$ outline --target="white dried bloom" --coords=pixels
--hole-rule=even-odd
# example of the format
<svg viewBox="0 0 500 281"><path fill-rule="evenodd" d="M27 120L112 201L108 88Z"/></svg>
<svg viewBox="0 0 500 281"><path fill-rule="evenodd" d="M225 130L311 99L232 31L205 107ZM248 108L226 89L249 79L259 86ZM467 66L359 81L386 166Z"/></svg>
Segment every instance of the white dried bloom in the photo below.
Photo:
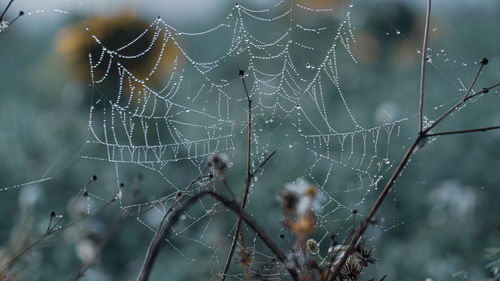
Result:
<svg viewBox="0 0 500 281"><path fill-rule="evenodd" d="M9 26L9 22L7 21L1 21L0 24L0 33L6 30Z"/></svg>
<svg viewBox="0 0 500 281"><path fill-rule="evenodd" d="M285 184L284 191L289 192L295 195L298 199L296 209L297 215L303 215L307 212L313 210L317 212L321 209L321 202L324 195L317 189L318 188L301 177L294 182Z"/></svg>

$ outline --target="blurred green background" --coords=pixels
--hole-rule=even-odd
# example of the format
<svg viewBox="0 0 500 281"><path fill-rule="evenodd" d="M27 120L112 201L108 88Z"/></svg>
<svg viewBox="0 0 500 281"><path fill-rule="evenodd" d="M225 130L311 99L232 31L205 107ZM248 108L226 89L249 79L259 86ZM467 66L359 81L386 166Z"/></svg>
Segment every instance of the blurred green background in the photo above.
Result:
<svg viewBox="0 0 500 281"><path fill-rule="evenodd" d="M139 193L134 202L151 202L167 194L166 200L153 211L138 215L138 208L129 208L130 214L81 280L134 280L153 232L146 225L154 226L177 190L154 171L134 164L118 164L81 158L99 153L89 143L89 109L99 95L112 95L115 85L89 86L90 77L87 54L96 50L84 27L90 26L93 33L115 48L131 41L159 15L168 24L183 32L201 32L222 23L230 13L235 13L235 2L221 0L176 2L104 1L16 1L4 17L11 20L20 8L27 13L0 35L0 166L0 242L0 253L10 255L43 234L48 224L50 210L62 213L78 190L95 174L100 179L89 186L90 200L82 201L70 215L74 218L88 207L96 208L112 197L120 182L124 183L124 202L129 198L131 189L137 185ZM415 154L378 214L380 225L367 233L367 243L375 246L379 263L364 274L363 280L389 275L386 280L452 280L455 272L465 270L476 280L491 276L485 267L484 248L499 246L500 213L499 146L500 132L493 132L440 137ZM366 128L405 118L387 148L383 135L375 146L379 149L378 162L387 154L390 162L375 174L388 177L416 133L419 77L419 57L426 1L374 1L355 1L350 15L355 41L352 51L357 63L339 46L337 59L342 90L357 121ZM440 1L433 6L430 40L432 62L427 69L425 115L432 121L464 94L459 91L461 81L468 86L477 68L476 62L483 56L491 59L478 81L476 90L500 81L499 1ZM295 104L277 100L292 113L273 113L256 103L254 166L266 151L278 150L252 188L248 211L276 237L283 232L279 208L275 196L284 184L300 177L324 179L329 166L321 161L312 169L314 145L306 142L297 128L308 130L307 122L301 125L293 118ZM187 215L186 232L173 239L157 263L151 280L213 280L223 266L235 217L218 205L214 214L204 217L204 208L197 208ZM47 239L30 251L7 271L12 280L68 280L121 212L118 203L76 226ZM249 58L239 54L210 74L212 78L229 80L229 92L242 95L230 104L234 150L226 151L232 163L226 177L236 194L241 193L245 164L245 101L236 69L248 69ZM325 252L329 245L326 233L343 236L350 231L352 219L348 210L354 208L365 214L376 197L376 191L346 192L356 185L356 175L341 168L330 175L327 193L348 206L322 218L322 228L316 236ZM317 8L334 8L333 15L306 13L294 16L296 21L327 29L319 34L302 33L293 25L293 40L315 46L315 52L291 51L295 65L320 64L347 10L346 1L315 1L301 4ZM498 90L473 102L438 126L435 131L455 130L498 125L500 121ZM209 61L225 52L232 33L227 32L179 38L183 48L197 61ZM324 103L339 130L349 132L356 130L331 84L324 92L333 93ZM173 162L164 173L179 187L184 187L193 179L205 158L195 165L185 161ZM288 25L287 21L277 21L264 29L257 21L247 18L246 27L265 41L277 38ZM287 5L275 7L266 1L240 1L241 6L255 9L270 8L282 13ZM126 66L135 73L147 72L152 58L146 56ZM249 244L258 249L256 259L265 260L268 253L252 234L248 233ZM186 71L187 88L194 92L204 78ZM273 61L256 63L256 68L281 69ZM47 181L6 190L2 188L50 177ZM214 110L218 102L204 98L207 110ZM312 79L312 74L300 67L298 71L304 79ZM230 273L237 274L241 271L235 260ZM321 115L311 115L312 123L321 123ZM271 118L283 119L280 124L267 124ZM175 55L167 52L166 69ZM302 107L309 111L313 106L305 99ZM362 153L362 146L355 146L356 154ZM211 188L209 182L196 189ZM243 275L234 275L231 280L241 279ZM200 105L194 103L190 109L199 109Z"/></svg>

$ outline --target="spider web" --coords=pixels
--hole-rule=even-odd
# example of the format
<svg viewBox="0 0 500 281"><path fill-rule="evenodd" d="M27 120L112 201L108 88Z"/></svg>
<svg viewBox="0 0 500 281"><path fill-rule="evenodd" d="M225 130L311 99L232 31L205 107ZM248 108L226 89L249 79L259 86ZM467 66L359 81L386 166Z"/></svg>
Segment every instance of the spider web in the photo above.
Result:
<svg viewBox="0 0 500 281"><path fill-rule="evenodd" d="M255 10L238 4L229 10L223 22L206 31L188 32L169 25L167 19L157 18L146 30L117 47L109 47L89 29L89 40L97 47L89 49L92 101L89 113L88 136L82 158L113 163L118 177L120 167L139 166L159 175L161 189L147 189L148 195L132 205L120 201L120 206L153 233L177 196L206 166L208 158L215 153L226 155L230 162L227 178L233 193L239 196L244 178L235 174L241 171L246 158L247 102L238 70L243 69L252 102L253 119L251 168L257 167L271 151L277 150L276 155L259 173L251 187L247 210L275 234L286 231L277 223L281 217L274 198L284 184L302 177L318 186L323 196L321 207L316 214L318 221L316 237L324 253L328 247L330 234L345 235L352 230L355 209L364 215L375 193L404 147L392 145L395 139L400 138L408 120L414 123L414 114L395 120L389 114L378 121L362 119L360 112L367 109L359 104L366 93L354 94L344 82L357 58L353 50L356 44L356 33L351 18L355 8L352 4L336 5L332 8L313 8L304 3L280 1L266 9ZM188 269L195 263L201 265L198 273L215 279L222 270L235 227L235 217L219 204L209 199L204 199L194 208L184 214L168 240L167 259L185 258ZM274 280L281 280L286 274L273 256L250 230L245 227L246 248L253 260L249 271ZM448 57L444 50L429 50L433 65L459 93L467 88L457 74L457 79L446 76L440 64L468 66ZM218 188L227 194L217 179L204 178L191 188L187 196L202 190ZM245 279L245 275L235 261L229 273L233 279ZM388 231L398 226L395 220L378 226ZM390 35L404 36L395 26ZM102 196L92 193L92 200L103 201ZM137 71L138 63L149 71ZM436 106L437 111L454 100Z"/></svg>
<svg viewBox="0 0 500 281"><path fill-rule="evenodd" d="M225 22L207 31L195 33L181 32L159 17L138 37L116 49L110 49L88 30L100 48L89 53L92 87L97 94L90 110L89 123L89 138L85 158L121 164L137 164L158 173L169 186L169 194L154 200L123 207L140 214L142 209L153 208L160 218L167 211L175 196L190 180L178 180L178 174L170 172L181 166L190 179L203 170L209 156L215 153L227 154L232 161L243 158L237 155L245 150L246 112L247 103L237 69L244 69L252 105L254 130L252 134L252 166L256 167L272 149L286 155L303 155L307 161L296 164L302 172L284 176L283 183L303 176L314 182L325 196L321 211L317 213L320 242L332 232L331 225L340 222L335 231L349 231L352 210L362 208L369 193L376 189L385 172L392 167L389 154L391 138L399 136L400 124L407 119L385 122L373 127L365 127L357 120L349 102L349 95L343 91L340 57L347 63L357 63L352 51L355 38L351 21L352 4L332 9L314 9L298 3L280 2L270 9L254 10L238 4L230 10ZM178 244L188 241L204 248L211 258L206 263L213 277L222 270L224 256L233 231L225 234L225 239L216 243L208 241L204 234L217 225L213 222L218 209L214 203L201 202L200 210L191 211L183 217L184 221L175 230L175 238L169 241L173 249L186 259L194 261L199 259L185 253ZM126 66L142 58L157 49L150 73L136 74ZM264 250L257 250L257 238L249 233L253 244L249 249L260 273L267 262L257 262L273 257ZM208 45L206 54L192 54L185 46L192 42ZM311 16L327 17L327 25L321 26L310 20ZM200 190L213 187L214 181L204 180L196 188ZM139 215L138 219L153 231L155 226L149 224ZM131 52L137 44L142 44L142 51ZM343 186L336 184L338 178L346 179ZM254 184L250 195L257 192ZM269 270L271 276L279 271ZM281 279L279 273L272 278Z"/></svg>
<svg viewBox="0 0 500 281"><path fill-rule="evenodd" d="M315 9L302 5L282 2L271 9L253 10L237 4L229 13L225 22L205 32L191 33L179 31L159 17L137 38L116 49L110 49L93 36L101 50L89 54L92 88L99 92L90 110L88 152L85 158L123 164L133 163L158 172L169 185L170 194L151 201L124 207L138 213L140 208L154 207L159 217L164 214L175 197L190 181L178 179L169 172L179 166L192 170L190 178L194 178L203 168L209 155L216 153L227 153L230 159L239 159L236 150L245 148L246 116L246 99L237 74L238 69L245 69L254 120L252 165L257 166L269 151L276 149L279 154L301 154L308 160L300 165L303 173L285 177L284 182L302 176L314 181L325 195L322 209L317 215L321 241L332 232L331 225L337 221L341 225L334 231L348 231L353 209L362 208L369 193L376 189L385 172L392 167L389 156L391 137L399 137L399 126L405 119L384 123L374 127L365 127L357 120L349 103L349 95L342 90L341 65L338 57L347 58L356 63L352 50L355 39L351 22L351 4L337 9ZM169 242L173 249L188 260L197 260L178 247L179 240L195 242L211 255L207 264L213 277L222 270L225 251L219 249L230 241L231 231L226 234L226 240L214 245L203 234L213 227L217 204L202 202L200 210L190 211L175 231L176 238ZM211 42L215 36L219 55L191 55L181 42ZM133 61L140 60L155 49L160 49L149 73L140 75L131 72L126 65ZM253 235L253 247L249 248L256 262L271 257L262 250L257 250L257 238ZM317 26L306 19L315 14L330 17L328 26ZM128 52L136 43L146 46L141 53ZM211 188L213 181L206 180L196 187L199 189ZM345 179L344 186L336 185L337 178ZM138 217L146 225L154 231L154 227ZM324 34L329 40L318 40ZM100 89L105 87L114 89L105 91Z"/></svg>

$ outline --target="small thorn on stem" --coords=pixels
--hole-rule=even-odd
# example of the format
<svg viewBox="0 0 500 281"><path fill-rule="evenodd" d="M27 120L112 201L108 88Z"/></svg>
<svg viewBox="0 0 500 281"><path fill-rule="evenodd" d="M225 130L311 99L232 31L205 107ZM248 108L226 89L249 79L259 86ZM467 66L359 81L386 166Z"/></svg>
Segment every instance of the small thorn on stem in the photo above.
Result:
<svg viewBox="0 0 500 281"><path fill-rule="evenodd" d="M489 89L487 88L483 88L482 91L484 93L488 93L489 91Z"/></svg>

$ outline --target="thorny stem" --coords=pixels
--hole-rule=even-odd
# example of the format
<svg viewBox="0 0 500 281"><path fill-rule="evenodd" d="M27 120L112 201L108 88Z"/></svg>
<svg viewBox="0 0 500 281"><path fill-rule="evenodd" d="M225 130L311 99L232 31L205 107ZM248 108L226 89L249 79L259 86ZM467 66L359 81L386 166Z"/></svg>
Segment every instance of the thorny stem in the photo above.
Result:
<svg viewBox="0 0 500 281"><path fill-rule="evenodd" d="M427 58L427 45L429 26L430 20L431 0L428 0L427 6L426 21L425 25L423 45L421 53L421 62L420 83L420 87L419 110L419 129L418 133L422 135L423 125L423 110L424 94L425 70Z"/></svg>
<svg viewBox="0 0 500 281"><path fill-rule="evenodd" d="M159 233L159 235L154 237L149 248L142 267L137 278L137 281L145 281L149 278L152 268L162 246L163 246L171 228L176 224L180 216L190 208L201 198L205 196L210 196L217 200L237 214L239 218L250 226L268 247L285 266L292 278L296 281L298 280L298 275L290 260L286 256L276 243L273 241L265 231L249 214L242 210L239 204L226 198L222 195L213 191L203 191L193 196L181 207L174 212L166 225L164 225Z"/></svg>
<svg viewBox="0 0 500 281"><path fill-rule="evenodd" d="M246 203L248 195L250 185L252 177L253 176L250 170L251 166L250 159L251 161L251 144L252 136L251 138L252 130L252 114L251 107L252 101L249 95L247 87L245 82L243 70L239 70L239 75L242 81L246 96L248 108L248 125L247 148L247 164L246 177L245 184L240 205L242 210L244 210ZM241 227L241 219L242 218L238 217L235 231L231 245L221 277L221 281L224 281L227 273L230 266L233 255L236 247L237 241Z"/></svg>

